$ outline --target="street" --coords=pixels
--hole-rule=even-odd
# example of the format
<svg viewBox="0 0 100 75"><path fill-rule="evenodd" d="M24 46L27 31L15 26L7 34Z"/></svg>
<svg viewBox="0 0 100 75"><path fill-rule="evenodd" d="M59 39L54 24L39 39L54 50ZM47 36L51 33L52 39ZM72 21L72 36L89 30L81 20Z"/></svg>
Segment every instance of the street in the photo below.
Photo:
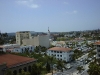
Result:
<svg viewBox="0 0 100 75"><path fill-rule="evenodd" d="M62 72L57 72L54 74L52 75L88 75L88 73L87 73L89 62L88 64L84 64L83 60L87 59L88 57L88 53L84 55L76 60L76 62L69 63L72 65L72 68L68 69L69 70L65 70ZM84 70L80 73L78 73L77 68L79 66L83 66ZM81 62L81 60L82 60L82 61Z"/></svg>

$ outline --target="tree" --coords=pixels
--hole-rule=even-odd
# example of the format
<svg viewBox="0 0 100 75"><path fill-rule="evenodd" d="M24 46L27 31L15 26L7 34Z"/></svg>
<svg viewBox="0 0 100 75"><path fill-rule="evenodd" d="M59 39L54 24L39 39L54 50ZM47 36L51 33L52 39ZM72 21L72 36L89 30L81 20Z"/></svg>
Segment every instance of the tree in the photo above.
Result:
<svg viewBox="0 0 100 75"><path fill-rule="evenodd" d="M52 56L46 56L47 58L46 57L47 61L48 63L49 61L50 67L51 72L52 70L52 75L53 75L53 65L55 61L55 58Z"/></svg>
<svg viewBox="0 0 100 75"><path fill-rule="evenodd" d="M24 72L24 70L22 70L21 73L17 74L20 75L30 75L30 73L28 72Z"/></svg>
<svg viewBox="0 0 100 75"><path fill-rule="evenodd" d="M43 46L42 48L41 46L41 51L44 52L46 52L47 48Z"/></svg>
<svg viewBox="0 0 100 75"><path fill-rule="evenodd" d="M58 60L57 65L57 69L61 70L63 73L63 68L67 69L64 67L64 66L63 62L60 60Z"/></svg>
<svg viewBox="0 0 100 75"><path fill-rule="evenodd" d="M13 75L12 71L8 69L9 70L7 70L5 75Z"/></svg>
<svg viewBox="0 0 100 75"><path fill-rule="evenodd" d="M50 72L51 68L50 70L50 65L48 61L47 60L46 67L47 72Z"/></svg>
<svg viewBox="0 0 100 75"><path fill-rule="evenodd" d="M83 54L82 51L76 49L75 51L74 49L74 54L72 56L73 60L77 59L78 58Z"/></svg>
<svg viewBox="0 0 100 75"><path fill-rule="evenodd" d="M78 72L79 70L79 74L83 69L84 71L83 66L79 66L80 67L77 67Z"/></svg>
<svg viewBox="0 0 100 75"><path fill-rule="evenodd" d="M33 64L31 74L34 75L40 75L42 71L43 68L42 65L43 67L42 62L38 63Z"/></svg>
<svg viewBox="0 0 100 75"><path fill-rule="evenodd" d="M96 63L96 60L95 62L91 62L89 66L88 74L91 75L100 75L100 64L98 63Z"/></svg>

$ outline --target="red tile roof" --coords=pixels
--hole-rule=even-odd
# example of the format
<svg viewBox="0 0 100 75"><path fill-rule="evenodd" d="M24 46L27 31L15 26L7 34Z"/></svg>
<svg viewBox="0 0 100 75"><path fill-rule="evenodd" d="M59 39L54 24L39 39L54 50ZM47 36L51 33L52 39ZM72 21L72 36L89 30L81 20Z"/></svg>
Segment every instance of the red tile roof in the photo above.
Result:
<svg viewBox="0 0 100 75"><path fill-rule="evenodd" d="M68 51L73 50L71 48L67 48L61 47L54 47L47 50L59 51Z"/></svg>
<svg viewBox="0 0 100 75"><path fill-rule="evenodd" d="M96 42L95 41L94 45L100 45L100 41Z"/></svg>
<svg viewBox="0 0 100 75"><path fill-rule="evenodd" d="M7 63L7 67L11 67L19 64L24 64L22 63L29 62L37 60L36 59L25 57L11 54L2 54L4 55L0 55L0 64L5 63L3 62Z"/></svg>

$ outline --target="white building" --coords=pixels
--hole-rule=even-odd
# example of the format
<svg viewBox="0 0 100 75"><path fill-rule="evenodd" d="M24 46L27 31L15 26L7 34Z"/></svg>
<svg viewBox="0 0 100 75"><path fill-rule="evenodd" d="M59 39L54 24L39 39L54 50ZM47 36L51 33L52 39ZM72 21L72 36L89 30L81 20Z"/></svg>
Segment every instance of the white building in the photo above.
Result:
<svg viewBox="0 0 100 75"><path fill-rule="evenodd" d="M73 53L72 49L68 48L60 47L54 47L47 50L47 55L51 56L55 56L58 60L63 60L67 62L71 61L72 57L71 57Z"/></svg>
<svg viewBox="0 0 100 75"><path fill-rule="evenodd" d="M30 52L34 51L34 46L31 45L27 46L21 46L17 44L6 44L8 45L4 45L0 46L0 50L3 50L4 52L8 52L21 53L25 52L27 49L29 53Z"/></svg>
<svg viewBox="0 0 100 75"><path fill-rule="evenodd" d="M96 53L97 51L96 58L99 59L100 59L100 40L98 43L97 41L94 45L96 46Z"/></svg>

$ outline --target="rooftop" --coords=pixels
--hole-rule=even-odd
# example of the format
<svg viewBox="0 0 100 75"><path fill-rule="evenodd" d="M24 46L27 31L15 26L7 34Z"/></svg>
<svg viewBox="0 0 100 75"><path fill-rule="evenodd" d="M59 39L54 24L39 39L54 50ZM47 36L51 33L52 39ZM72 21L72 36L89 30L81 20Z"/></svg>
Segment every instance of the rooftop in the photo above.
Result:
<svg viewBox="0 0 100 75"><path fill-rule="evenodd" d="M7 67L12 67L16 65L21 64L28 62L35 61L37 59L25 57L11 54L2 54L4 55L0 55L0 64L5 63L3 62L7 63Z"/></svg>
<svg viewBox="0 0 100 75"><path fill-rule="evenodd" d="M67 48L61 47L52 47L54 48L50 48L49 50L58 51L68 51L73 50L71 48Z"/></svg>
<svg viewBox="0 0 100 75"><path fill-rule="evenodd" d="M94 45L100 45L100 41L96 42L95 41Z"/></svg>

